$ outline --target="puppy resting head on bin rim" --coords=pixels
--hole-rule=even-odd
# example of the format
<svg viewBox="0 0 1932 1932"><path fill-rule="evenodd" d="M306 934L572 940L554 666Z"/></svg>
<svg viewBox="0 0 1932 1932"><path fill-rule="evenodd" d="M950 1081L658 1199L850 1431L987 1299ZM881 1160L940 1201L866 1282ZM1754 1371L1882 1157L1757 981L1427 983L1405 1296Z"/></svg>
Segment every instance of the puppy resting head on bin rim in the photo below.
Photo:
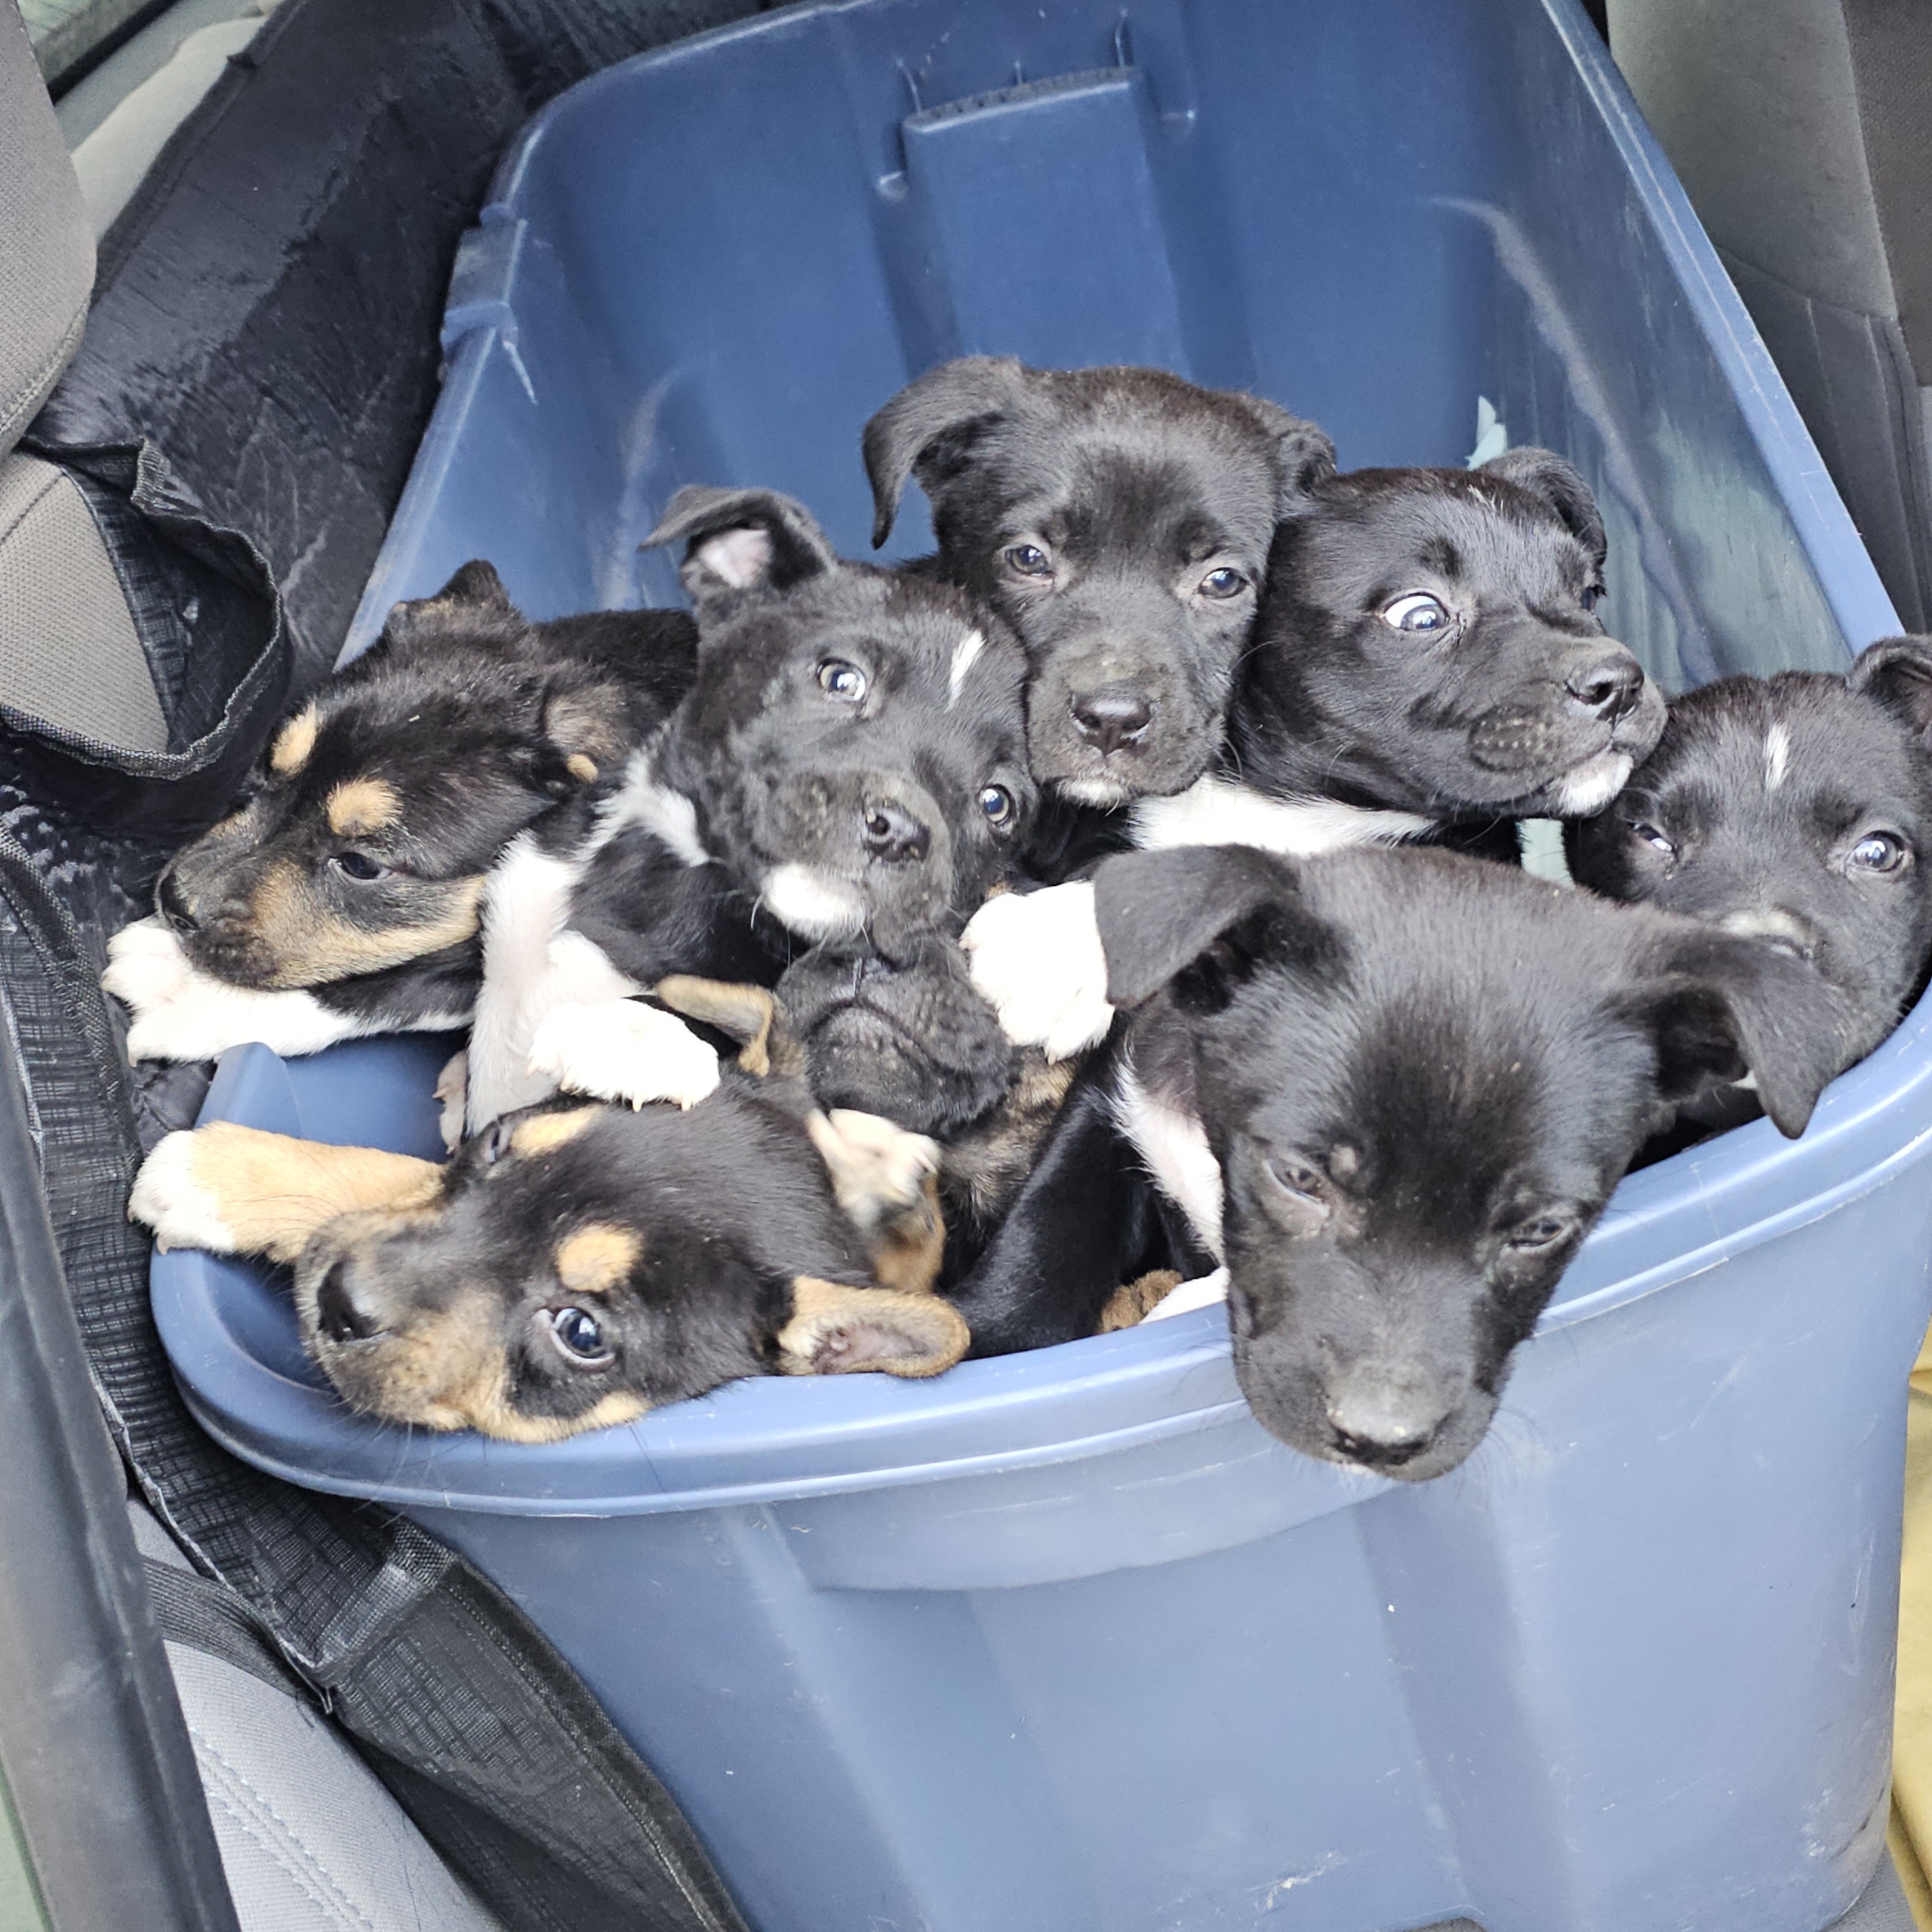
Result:
<svg viewBox="0 0 1932 1932"><path fill-rule="evenodd" d="M1280 1439L1311 1454L1414 1481L1454 1469L1481 1441L1501 1394L1512 1350L1526 1337L1639 1145L1681 1100L1750 1071L1777 1126L1795 1136L1838 1063L1829 993L1809 967L1756 943L1647 909L1621 907L1480 860L1432 851L1339 853L1293 864L1247 848L1119 856L1097 873L1095 896L1113 1001L1134 1008L1124 1124L1163 1119L1171 1143L1195 1129L1220 1172L1220 1198L1177 1198L1228 1268L1236 1374L1258 1420ZM1136 1137L1162 1179L1157 1136Z"/></svg>
<svg viewBox="0 0 1932 1932"><path fill-rule="evenodd" d="M444 1166L367 1149L321 1146L226 1122L168 1136L143 1168L129 1209L165 1246L192 1246L293 1263L296 1306L305 1347L350 1406L384 1421L542 1442L624 1421L744 1376L880 1370L906 1377L933 1375L960 1358L968 1337L958 1313L924 1288L936 1272L943 1234L934 1204L933 1143L871 1116L817 1112L793 1069L786 1078L756 1081L737 1072L697 1107L626 1108L563 1102L503 1117ZM685 1009L729 1027L733 1004L770 1006L768 995L685 981L700 995ZM753 1064L780 1049L761 1032L746 1050Z"/></svg>

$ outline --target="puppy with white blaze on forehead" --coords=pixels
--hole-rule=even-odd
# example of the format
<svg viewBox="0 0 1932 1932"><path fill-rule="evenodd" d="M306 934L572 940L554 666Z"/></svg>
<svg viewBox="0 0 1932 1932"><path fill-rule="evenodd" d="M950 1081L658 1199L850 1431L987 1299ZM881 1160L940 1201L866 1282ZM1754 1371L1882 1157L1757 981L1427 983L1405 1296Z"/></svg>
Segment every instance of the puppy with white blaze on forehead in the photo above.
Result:
<svg viewBox="0 0 1932 1932"><path fill-rule="evenodd" d="M1526 1337L1638 1148L1678 1105L1749 1071L1778 1128L1798 1134L1836 1064L1829 995L1809 968L1764 946L1647 908L1624 908L1482 860L1439 851L1346 851L1295 863L1239 847L1118 856L1102 865L1094 886L1110 1001L1131 1012L1115 1106L1121 1126L1204 1249L1226 1265L1236 1374L1258 1420L1281 1440L1311 1454L1412 1481L1440 1475L1464 1460L1487 1430L1516 1346ZM1084 1261L1042 1236L1032 1249L1049 1265L958 1300L980 1355L1089 1333L1122 1278L1106 1254Z"/></svg>
<svg viewBox="0 0 1932 1932"><path fill-rule="evenodd" d="M672 972L774 986L796 958L814 954L813 1017L837 1033L828 987L843 974L848 1008L865 1008L873 1040L868 1091L843 1091L838 1102L878 1112L925 1084L915 1075L939 1038L979 1040L980 1111L1005 1092L1011 1057L952 943L967 918L1004 878L1035 802L1025 756L1023 655L999 619L946 585L841 561L803 506L771 491L687 488L675 497L651 543L685 543L682 578L695 608L700 642L695 682L661 731L633 755L618 790L598 809L520 840L490 882L485 909L485 972L471 1051L467 1115L471 1129L563 1087L606 1097L694 1103L716 1084L715 1054L673 1016L637 999ZM893 999L874 999L881 968L915 977L920 1027L898 1026ZM960 1101L959 1067L949 1066L949 1107Z"/></svg>

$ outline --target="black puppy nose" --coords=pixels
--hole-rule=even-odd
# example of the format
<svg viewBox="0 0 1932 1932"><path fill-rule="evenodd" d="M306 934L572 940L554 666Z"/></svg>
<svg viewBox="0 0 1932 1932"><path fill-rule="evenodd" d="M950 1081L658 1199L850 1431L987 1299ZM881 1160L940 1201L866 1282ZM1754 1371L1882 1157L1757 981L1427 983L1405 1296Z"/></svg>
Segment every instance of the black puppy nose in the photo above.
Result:
<svg viewBox="0 0 1932 1932"><path fill-rule="evenodd" d="M337 1259L328 1270L318 1288L316 1319L321 1334L330 1341L338 1343L368 1338L378 1332L379 1324L358 1307L347 1284L347 1258Z"/></svg>
<svg viewBox="0 0 1932 1932"><path fill-rule="evenodd" d="M1564 681L1568 693L1586 709L1612 724L1628 713L1638 703L1644 676L1641 667L1626 654L1620 654L1586 664L1571 672Z"/></svg>
<svg viewBox="0 0 1932 1932"><path fill-rule="evenodd" d="M1072 712L1081 734L1098 746L1104 755L1118 751L1122 746L1137 741L1146 731L1154 717L1154 706L1143 692L1125 683L1111 683L1090 693L1075 693L1069 700Z"/></svg>
<svg viewBox="0 0 1932 1932"><path fill-rule="evenodd" d="M1434 1438L1442 1417L1432 1404L1402 1398L1398 1393L1364 1387L1332 1395L1327 1405L1335 1447L1351 1460L1371 1467L1398 1467L1419 1456Z"/></svg>
<svg viewBox="0 0 1932 1932"><path fill-rule="evenodd" d="M863 832L865 845L873 855L888 863L920 862L926 858L931 843L929 827L896 801L888 799L867 800L864 810Z"/></svg>
<svg viewBox="0 0 1932 1932"><path fill-rule="evenodd" d="M163 874L157 890L157 907L166 925L179 934L186 934L198 930L198 924L173 871Z"/></svg>

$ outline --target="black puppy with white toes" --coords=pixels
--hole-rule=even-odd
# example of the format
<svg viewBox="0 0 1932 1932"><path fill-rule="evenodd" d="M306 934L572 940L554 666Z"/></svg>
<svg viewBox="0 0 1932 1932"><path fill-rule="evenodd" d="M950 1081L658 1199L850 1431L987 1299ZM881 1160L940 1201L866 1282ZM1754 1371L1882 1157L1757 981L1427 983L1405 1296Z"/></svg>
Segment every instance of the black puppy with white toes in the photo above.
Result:
<svg viewBox="0 0 1932 1932"><path fill-rule="evenodd" d="M1899 638L1872 645L1844 674L1788 672L1763 681L1741 676L1713 682L1674 701L1659 746L1605 811L1567 829L1567 857L1578 883L1613 899L1656 905L1786 950L1814 968L1835 995L1835 1063L1840 1069L1864 1057L1893 1029L1923 983L1932 937L1932 638ZM1758 1110L1750 1090L1732 1087L1687 1110L1692 1124L1709 1128L1749 1118Z"/></svg>
<svg viewBox="0 0 1932 1932"><path fill-rule="evenodd" d="M1620 907L1479 860L1440 851L1343 851L1297 862L1235 847L1116 857L1096 875L1095 901L1112 1001L1131 1011L1117 1104L1121 1123L1164 1192L1228 1268L1236 1374L1259 1420L1281 1440L1311 1454L1416 1481L1454 1469L1481 1441L1521 1343L1646 1135L1680 1103L1749 1069L1777 1126L1796 1135L1835 1068L1829 993L1810 968L1766 946L1646 908ZM1014 1284L1065 1309L1068 1334L1089 1333L1112 1281Z"/></svg>
<svg viewBox="0 0 1932 1932"><path fill-rule="evenodd" d="M486 915L486 974L469 1060L471 1128L561 1084L608 1098L696 1100L715 1081L715 1055L678 1021L634 998L672 972L771 986L808 952L786 989L815 1064L836 1052L842 1080L836 1099L924 1129L995 1103L1008 1081L1011 1055L949 941L1004 873L1026 830L1036 794L1026 764L1021 652L999 620L945 583L841 561L803 506L772 491L692 488L680 491L651 541L688 544L682 573L700 632L696 681L660 734L634 755L615 795L563 837L534 835L513 848L491 882ZM959 1084L933 1081L933 1056L948 1040L964 1042Z"/></svg>
<svg viewBox="0 0 1932 1932"><path fill-rule="evenodd" d="M893 398L866 425L863 445L875 500L875 544L889 535L907 478L915 475L931 501L939 550L932 567L996 610L1019 635L1029 657L1028 744L1034 776L1063 798L1103 808L1182 790L1201 774L1218 749L1236 671L1257 611L1275 523L1312 474L1333 469L1334 448L1321 430L1269 401L1239 392L1207 390L1159 370L1122 367L1062 371L1029 369L1014 359L970 356L935 367Z"/></svg>

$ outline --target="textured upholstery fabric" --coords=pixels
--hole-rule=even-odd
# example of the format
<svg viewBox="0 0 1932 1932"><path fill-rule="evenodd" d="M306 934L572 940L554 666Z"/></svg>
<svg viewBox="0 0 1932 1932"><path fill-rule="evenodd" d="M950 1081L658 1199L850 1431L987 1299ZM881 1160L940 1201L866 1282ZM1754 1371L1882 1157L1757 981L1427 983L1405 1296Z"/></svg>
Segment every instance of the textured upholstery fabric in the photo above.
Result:
<svg viewBox="0 0 1932 1932"><path fill-rule="evenodd" d="M16 0L0 0L0 129L6 129L5 165L0 167L0 456L11 450L72 355L82 333L95 267L93 239L78 183L32 51Z"/></svg>
<svg viewBox="0 0 1932 1932"><path fill-rule="evenodd" d="M168 748L168 733L147 659L137 634L118 576L85 497L72 479L55 466L17 452L0 458L0 704L104 743L136 751L162 752Z"/></svg>

